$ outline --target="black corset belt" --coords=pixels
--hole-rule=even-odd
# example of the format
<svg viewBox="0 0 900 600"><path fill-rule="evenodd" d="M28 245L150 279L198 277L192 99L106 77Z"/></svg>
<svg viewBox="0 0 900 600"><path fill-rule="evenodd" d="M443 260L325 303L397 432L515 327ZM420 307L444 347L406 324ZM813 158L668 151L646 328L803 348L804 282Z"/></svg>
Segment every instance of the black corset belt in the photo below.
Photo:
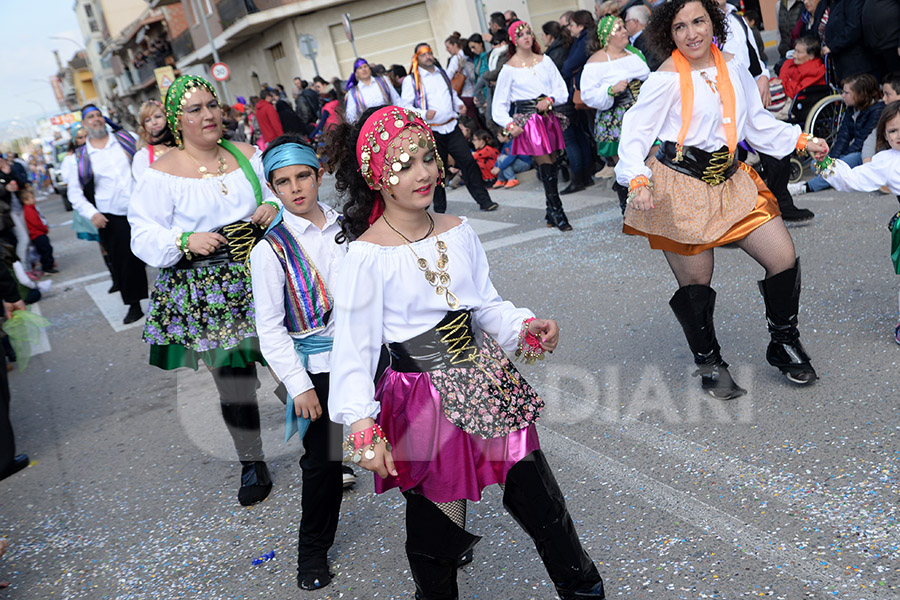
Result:
<svg viewBox="0 0 900 600"><path fill-rule="evenodd" d="M408 373L442 370L471 365L464 360L476 351L471 311L452 311L447 313L443 319L431 329L403 342L393 342L388 345L391 363L391 367L394 371Z"/></svg>
<svg viewBox="0 0 900 600"><path fill-rule="evenodd" d="M708 152L692 146L683 146L681 159L677 160L677 151L675 142L667 141L661 144L656 154L657 160L664 165L683 174L693 177L713 186L723 183L731 177L738 170L738 162L726 146L722 146L718 151Z"/></svg>
<svg viewBox="0 0 900 600"><path fill-rule="evenodd" d="M231 263L246 263L249 258L249 254L256 242L260 240L266 231L266 227L245 221L239 221L214 230L213 233L218 233L226 238L227 244L218 248L213 254L203 256L194 254L190 260L185 255L173 266L177 269L191 269Z"/></svg>

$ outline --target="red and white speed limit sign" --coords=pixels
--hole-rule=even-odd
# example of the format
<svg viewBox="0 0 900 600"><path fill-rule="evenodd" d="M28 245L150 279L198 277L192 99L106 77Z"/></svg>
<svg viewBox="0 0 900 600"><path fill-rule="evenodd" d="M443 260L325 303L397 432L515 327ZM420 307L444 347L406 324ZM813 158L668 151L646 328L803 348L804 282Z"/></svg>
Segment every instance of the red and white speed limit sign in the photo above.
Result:
<svg viewBox="0 0 900 600"><path fill-rule="evenodd" d="M230 75L230 69L224 62L219 62L212 65L211 70L211 74L213 78L217 81L224 81L228 79Z"/></svg>

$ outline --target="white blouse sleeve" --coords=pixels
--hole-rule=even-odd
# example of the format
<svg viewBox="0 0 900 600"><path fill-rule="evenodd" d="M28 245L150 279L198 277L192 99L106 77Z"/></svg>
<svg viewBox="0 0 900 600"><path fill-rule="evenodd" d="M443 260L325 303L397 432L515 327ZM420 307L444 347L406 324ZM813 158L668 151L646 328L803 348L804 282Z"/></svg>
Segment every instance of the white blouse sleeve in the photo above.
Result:
<svg viewBox="0 0 900 600"><path fill-rule="evenodd" d="M601 111L607 110L613 105L614 97L609 95L608 91L609 87L615 83L607 80L613 78L609 69L604 67L604 63L596 62L592 63L587 63L583 69L580 82L581 96L583 102L592 108Z"/></svg>
<svg viewBox="0 0 900 600"><path fill-rule="evenodd" d="M678 77L667 73L652 73L642 87L637 101L624 115L621 131L618 154L620 159L615 168L616 178L619 184L628 187L632 179L641 175L651 177L651 170L644 164L652 145L656 140L670 111L676 111L680 114L678 86Z"/></svg>
<svg viewBox="0 0 900 600"><path fill-rule="evenodd" d="M346 91L345 116L346 122L354 124L360 113L356 98L356 96L351 89Z"/></svg>
<svg viewBox="0 0 900 600"><path fill-rule="evenodd" d="M550 80L550 95L553 99L555 105L559 106L567 102L569 96L566 84L555 64L550 58L545 55L541 62Z"/></svg>
<svg viewBox="0 0 900 600"><path fill-rule="evenodd" d="M467 228L469 237L468 244L471 250L471 262L472 276L477 294L482 300L482 304L473 309L473 317L479 329L496 339L500 346L509 352L517 348L522 322L526 319L534 317L534 313L526 308L518 308L510 302L502 299L490 280L489 266L484 248L473 229Z"/></svg>
<svg viewBox="0 0 900 600"><path fill-rule="evenodd" d="M763 107L759 94L759 89L748 70L741 68L729 70L734 86L741 85L746 103L746 114L744 122L744 137L752 145L755 150L778 158L782 158L792 153L802 132L801 125L791 125L775 118L772 113Z"/></svg>
<svg viewBox="0 0 900 600"><path fill-rule="evenodd" d="M511 91L513 76L512 67L507 67L505 64L501 69L497 79L492 102L492 109L491 114L494 121L499 127L504 128L512 122L513 120L509 113L509 100Z"/></svg>
<svg viewBox="0 0 900 600"><path fill-rule="evenodd" d="M175 194L170 189L168 178L165 174L149 168L140 180L135 184L128 210L128 220L131 227L131 248L133 253L148 265L159 268L172 266L180 260L183 254L177 247L177 242L183 230L173 226Z"/></svg>
<svg viewBox="0 0 900 600"><path fill-rule="evenodd" d="M294 348L293 340L288 334L284 324L285 313L284 302L285 272L273 250L267 242L262 241L255 246L250 255L251 276L255 314L255 323L261 351L266 361L280 381L285 384L291 399L315 387Z"/></svg>
<svg viewBox="0 0 900 600"><path fill-rule="evenodd" d="M823 176L834 189L842 192L855 191L869 192L875 191L887 183L893 167L895 169L900 168L900 161L895 160L900 157L900 153L895 153L883 151L875 154L870 162L852 168L842 160L835 160L833 173ZM900 190L890 190L895 193Z"/></svg>
<svg viewBox="0 0 900 600"><path fill-rule="evenodd" d="M334 297L335 338L332 353L332 368L330 374L329 410L331 421L348 425L365 418L374 418L380 413L380 404L375 401L375 389L374 380L383 341L383 287L380 262L376 253L370 249L360 248L359 243L351 243L347 254L342 263L332 290Z"/></svg>
<svg viewBox="0 0 900 600"><path fill-rule="evenodd" d="M139 181L141 177L150 166L149 157L149 149L145 147L138 150L135 154L132 161L132 175L135 182Z"/></svg>
<svg viewBox="0 0 900 600"><path fill-rule="evenodd" d="M265 171L262 161L262 152L257 148L249 160L252 167L257 176L261 187L262 197L260 204L263 202L273 202L280 207L282 203L278 197L272 192L266 184ZM254 196L254 201L256 200Z"/></svg>
<svg viewBox="0 0 900 600"><path fill-rule="evenodd" d="M395 106L401 106L401 99L394 86L387 77L382 77L383 80L389 92L391 100L391 104Z"/></svg>
<svg viewBox="0 0 900 600"><path fill-rule="evenodd" d="M67 185L67 196L74 209L84 218L90 220L94 215L99 213L96 207L87 200L84 194L78 174L77 158L73 154L73 161L68 169L63 170Z"/></svg>

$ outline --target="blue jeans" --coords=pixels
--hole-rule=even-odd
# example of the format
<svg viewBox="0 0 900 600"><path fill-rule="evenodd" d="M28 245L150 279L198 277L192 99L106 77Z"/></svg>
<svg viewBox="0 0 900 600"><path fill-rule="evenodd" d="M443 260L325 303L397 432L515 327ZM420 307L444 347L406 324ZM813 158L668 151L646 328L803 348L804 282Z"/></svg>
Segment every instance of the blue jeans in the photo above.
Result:
<svg viewBox="0 0 900 600"><path fill-rule="evenodd" d="M516 174L531 169L531 164L527 161L517 157L510 165L502 169L498 177L498 180L503 181L508 181L516 178Z"/></svg>
<svg viewBox="0 0 900 600"><path fill-rule="evenodd" d="M563 132L570 169L573 174L593 172L594 164L595 146L590 136L590 130L586 111L572 110L570 118L570 125Z"/></svg>
<svg viewBox="0 0 900 600"><path fill-rule="evenodd" d="M831 188L829 183L821 176L817 176L807 182L807 185L810 191L815 192ZM837 158L846 163L852 168L862 164L861 152L855 152Z"/></svg>

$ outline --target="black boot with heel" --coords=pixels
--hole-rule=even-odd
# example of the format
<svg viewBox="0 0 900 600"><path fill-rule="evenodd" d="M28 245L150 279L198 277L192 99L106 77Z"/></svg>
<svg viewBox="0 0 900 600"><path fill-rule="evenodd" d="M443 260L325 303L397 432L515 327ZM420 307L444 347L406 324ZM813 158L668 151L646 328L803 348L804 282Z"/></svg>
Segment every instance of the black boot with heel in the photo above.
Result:
<svg viewBox="0 0 900 600"><path fill-rule="evenodd" d="M799 340L798 318L801 283L800 261L798 257L793 267L757 283L765 302L767 323L771 338L767 351L767 359L770 364L780 369L787 379L796 384L805 385L812 383L817 379L817 375L810 363L810 358Z"/></svg>
<svg viewBox="0 0 900 600"><path fill-rule="evenodd" d="M539 164L538 167L545 193L547 210L546 217L548 224L556 227L563 231L568 231L572 229L564 212L558 188L558 166L555 162L554 163Z"/></svg>
<svg viewBox="0 0 900 600"><path fill-rule="evenodd" d="M670 300L670 306L683 329L698 369L693 375L701 375L701 388L715 398L721 400L731 400L746 394L746 390L737 385L728 370L728 365L722 358L716 337L713 318L715 307L716 292L710 286L693 284L679 288Z"/></svg>

